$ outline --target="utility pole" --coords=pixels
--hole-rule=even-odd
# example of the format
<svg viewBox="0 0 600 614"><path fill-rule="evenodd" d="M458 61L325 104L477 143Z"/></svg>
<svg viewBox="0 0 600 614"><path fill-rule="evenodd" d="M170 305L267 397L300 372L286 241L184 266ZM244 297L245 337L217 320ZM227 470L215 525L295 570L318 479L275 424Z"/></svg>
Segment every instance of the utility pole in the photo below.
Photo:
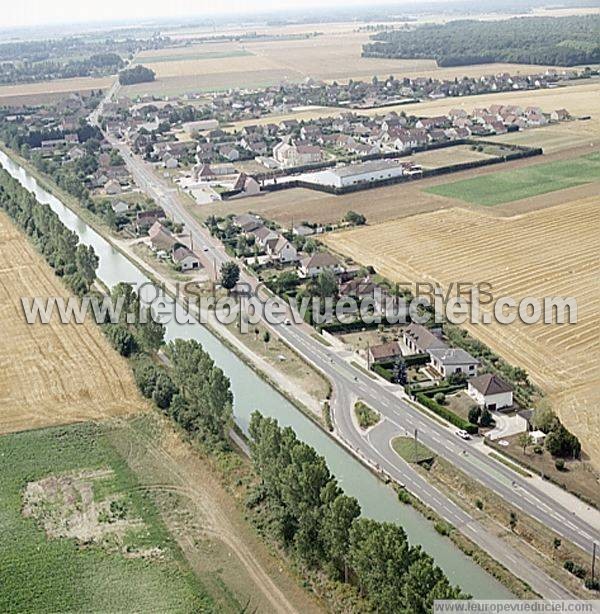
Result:
<svg viewBox="0 0 600 614"><path fill-rule="evenodd" d="M367 346L367 369L369 372L371 368L370 359L370 343L368 343Z"/></svg>

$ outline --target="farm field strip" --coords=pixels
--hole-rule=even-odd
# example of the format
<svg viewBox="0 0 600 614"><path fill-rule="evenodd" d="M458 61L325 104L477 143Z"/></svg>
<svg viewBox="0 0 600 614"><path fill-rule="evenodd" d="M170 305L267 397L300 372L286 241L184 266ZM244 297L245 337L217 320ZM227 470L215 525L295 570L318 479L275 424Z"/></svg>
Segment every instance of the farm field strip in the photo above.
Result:
<svg viewBox="0 0 600 614"><path fill-rule="evenodd" d="M443 286L457 280L484 281L492 283L495 297L509 296L519 300L525 297L570 296L577 298L578 316L576 324L555 325L514 323L510 325L493 324L483 325L465 324L464 327L510 362L526 369L536 383L548 392L564 422L582 438L585 448L599 465L600 414L596 410L600 397L600 322L597 315L600 310L600 246L597 239L597 227L591 221L598 218L598 196L591 196L580 200L508 218L501 218L463 209L450 209L415 216L392 222L325 236L324 241L333 248L358 260L361 264L374 266L379 272L397 281L436 281Z"/></svg>
<svg viewBox="0 0 600 614"><path fill-rule="evenodd" d="M140 397L127 362L112 349L94 322L89 321L81 325L60 323L56 315L49 324L26 324L19 297L67 297L68 293L50 268L4 214L0 212L0 337L3 341L0 357L0 433L57 424L135 413L146 408L145 402Z"/></svg>
<svg viewBox="0 0 600 614"><path fill-rule="evenodd" d="M488 206L519 200L600 180L600 153L596 152L579 158L539 164L512 171L502 171L481 177L451 182L428 188L428 192L441 196L460 200L479 205Z"/></svg>

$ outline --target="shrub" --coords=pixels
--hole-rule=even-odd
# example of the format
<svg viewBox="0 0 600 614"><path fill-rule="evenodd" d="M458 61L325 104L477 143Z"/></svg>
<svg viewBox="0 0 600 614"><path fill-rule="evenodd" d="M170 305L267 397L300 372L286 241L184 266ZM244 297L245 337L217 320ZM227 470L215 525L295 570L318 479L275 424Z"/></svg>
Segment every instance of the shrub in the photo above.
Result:
<svg viewBox="0 0 600 614"><path fill-rule="evenodd" d="M543 447L539 445L536 445L533 449L534 453L539 454L543 454Z"/></svg>
<svg viewBox="0 0 600 614"><path fill-rule="evenodd" d="M556 458L555 465L556 469L559 471L564 471L565 469L565 461L561 458L557 459Z"/></svg>
<svg viewBox="0 0 600 614"><path fill-rule="evenodd" d="M585 587L589 590L600 591L600 580L596 579L588 578L585 581Z"/></svg>
<svg viewBox="0 0 600 614"><path fill-rule="evenodd" d="M446 401L446 398L444 393L443 392L439 392L434 395L434 401L440 405L444 405Z"/></svg>
<svg viewBox="0 0 600 614"><path fill-rule="evenodd" d="M484 506L483 501L479 499L478 498L475 502L476 507L480 510L482 510Z"/></svg>
<svg viewBox="0 0 600 614"><path fill-rule="evenodd" d="M449 535L450 531L450 528L446 522L440 521L441 522L436 522L434 526L435 530L441 535L445 536Z"/></svg>

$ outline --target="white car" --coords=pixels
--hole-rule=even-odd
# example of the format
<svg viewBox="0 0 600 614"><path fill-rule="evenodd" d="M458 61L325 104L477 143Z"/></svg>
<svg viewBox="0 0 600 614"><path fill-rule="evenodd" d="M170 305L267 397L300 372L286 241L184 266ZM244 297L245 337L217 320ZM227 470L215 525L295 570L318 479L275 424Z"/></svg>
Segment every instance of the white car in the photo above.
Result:
<svg viewBox="0 0 600 614"><path fill-rule="evenodd" d="M468 432L464 430L458 430L457 432L456 430L456 435L460 437L461 439L465 440L469 440L471 439L471 435Z"/></svg>

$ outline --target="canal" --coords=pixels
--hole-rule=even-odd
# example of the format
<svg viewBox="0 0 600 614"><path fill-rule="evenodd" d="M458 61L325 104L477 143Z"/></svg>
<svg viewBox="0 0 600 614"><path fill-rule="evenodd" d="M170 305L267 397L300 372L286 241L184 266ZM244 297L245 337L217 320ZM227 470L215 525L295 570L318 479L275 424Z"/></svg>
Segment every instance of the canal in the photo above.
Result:
<svg viewBox="0 0 600 614"><path fill-rule="evenodd" d="M292 427L300 438L311 445L326 458L329 467L347 493L357 498L365 515L378 520L398 523L402 526L413 544L419 544L431 555L453 583L458 584L467 592L477 598L509 598L514 597L507 589L464 554L451 542L437 533L430 522L411 507L400 503L392 489L382 483L347 452L330 439L324 432L258 375L206 328L197 323L179 324L172 318L165 331L167 340L178 338L198 340L229 378L235 399L234 410L235 419L242 429L247 429L251 413L256 410L275 418L283 425ZM144 274L106 240L55 197L40 186L34 177L0 150L0 164L27 189L34 193L39 202L49 205L67 227L77 233L83 243L93 247L99 259L98 276L109 288L121 281L140 285L149 281ZM175 306L182 315L181 306Z"/></svg>

